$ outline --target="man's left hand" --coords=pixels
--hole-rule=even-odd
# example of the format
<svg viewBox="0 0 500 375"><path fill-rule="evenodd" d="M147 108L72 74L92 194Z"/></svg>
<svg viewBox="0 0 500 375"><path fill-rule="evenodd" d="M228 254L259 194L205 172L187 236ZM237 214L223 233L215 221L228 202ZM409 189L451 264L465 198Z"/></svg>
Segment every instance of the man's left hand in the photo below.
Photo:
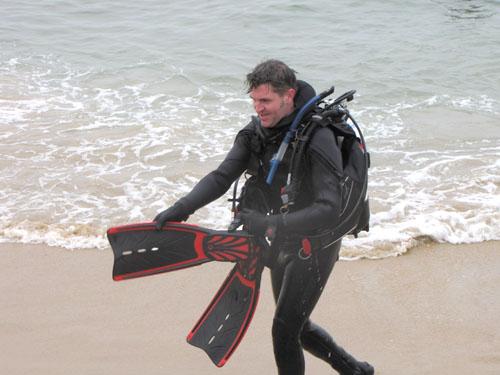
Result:
<svg viewBox="0 0 500 375"><path fill-rule="evenodd" d="M275 215L265 215L257 211L248 209L245 209L239 214L242 222L246 227L249 233L258 236L274 237L276 231L278 226L278 221L279 217Z"/></svg>

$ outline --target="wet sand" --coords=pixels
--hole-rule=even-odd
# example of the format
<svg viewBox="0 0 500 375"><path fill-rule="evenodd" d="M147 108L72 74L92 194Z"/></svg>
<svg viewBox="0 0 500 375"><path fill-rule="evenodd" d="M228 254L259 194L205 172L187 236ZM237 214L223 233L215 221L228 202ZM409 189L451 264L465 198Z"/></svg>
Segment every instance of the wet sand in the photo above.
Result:
<svg viewBox="0 0 500 375"><path fill-rule="evenodd" d="M245 338L226 366L220 369L216 368L202 351L187 344L184 339L232 266L224 263L211 263L187 270L122 282L113 282L111 278L112 251L86 250L73 251L37 245L0 244L3 272L0 285L0 366L2 373L11 375L42 374L88 375L93 374L205 374L276 374L270 334L273 308L268 271L264 274L261 299L251 326ZM328 329L339 343L361 359L371 362L379 374L451 374L500 374L500 241L468 245L432 245L419 247L400 257L377 260L342 261L338 262L312 319ZM316 358L306 355L306 374L335 374L333 370Z"/></svg>

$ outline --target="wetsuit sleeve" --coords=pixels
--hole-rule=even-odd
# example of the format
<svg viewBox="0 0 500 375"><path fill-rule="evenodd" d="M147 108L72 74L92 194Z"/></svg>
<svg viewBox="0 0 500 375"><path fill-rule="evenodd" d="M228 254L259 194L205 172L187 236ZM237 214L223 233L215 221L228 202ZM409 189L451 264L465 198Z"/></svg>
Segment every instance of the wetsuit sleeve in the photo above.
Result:
<svg viewBox="0 0 500 375"><path fill-rule="evenodd" d="M211 172L200 180L195 186L192 191L178 201L191 213L217 199L225 193L230 187L233 182L246 170L250 156L250 137L249 132L246 128L239 132L231 149L217 169Z"/></svg>
<svg viewBox="0 0 500 375"><path fill-rule="evenodd" d="M317 131L312 140L308 151L309 165L311 169L310 178L310 184L313 197L312 203L308 206L297 211L289 213L283 216L283 229L288 232L295 232L307 234L331 228L335 226L340 215L341 193L340 186L340 182L342 174L342 161L340 152L333 134L329 129L323 128Z"/></svg>

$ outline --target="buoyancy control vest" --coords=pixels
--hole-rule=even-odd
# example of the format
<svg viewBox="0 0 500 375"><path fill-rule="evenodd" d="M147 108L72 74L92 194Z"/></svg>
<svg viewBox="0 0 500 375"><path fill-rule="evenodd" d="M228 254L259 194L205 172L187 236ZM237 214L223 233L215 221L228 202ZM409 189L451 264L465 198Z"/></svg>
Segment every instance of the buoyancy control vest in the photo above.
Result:
<svg viewBox="0 0 500 375"><path fill-rule="evenodd" d="M321 242L334 242L348 234L356 235L361 231L368 231L370 214L367 190L370 161L363 136L359 127L345 106L345 101L352 100L354 90L343 95L331 103L322 102L308 114L298 128L292 146L288 149L277 173L274 186L269 186L264 182L269 168L269 161L278 148L284 134L278 132L275 137L269 137L262 133L258 118L253 118L251 123L244 129L249 137L252 152L247 171L248 176L239 199L232 198L240 203L240 207L255 209L263 213L277 214L299 209L308 203L303 198L308 196L308 184L304 180L308 178L306 157L314 133L320 128L327 128L333 132L336 145L330 145L340 149L342 157L342 170L339 177L340 183L340 216L332 219L331 229L321 237Z"/></svg>

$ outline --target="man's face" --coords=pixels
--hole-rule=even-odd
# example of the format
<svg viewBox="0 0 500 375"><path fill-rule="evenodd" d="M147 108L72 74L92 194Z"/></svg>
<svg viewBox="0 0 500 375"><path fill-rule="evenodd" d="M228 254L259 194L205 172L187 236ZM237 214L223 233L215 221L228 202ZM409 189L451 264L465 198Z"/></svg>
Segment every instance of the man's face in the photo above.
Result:
<svg viewBox="0 0 500 375"><path fill-rule="evenodd" d="M272 87L270 84L263 84L251 90L250 96L253 101L254 108L261 121L262 126L266 128L272 128L283 118L293 112L294 106L294 98L296 90L292 89L288 89L283 95L278 94Z"/></svg>

